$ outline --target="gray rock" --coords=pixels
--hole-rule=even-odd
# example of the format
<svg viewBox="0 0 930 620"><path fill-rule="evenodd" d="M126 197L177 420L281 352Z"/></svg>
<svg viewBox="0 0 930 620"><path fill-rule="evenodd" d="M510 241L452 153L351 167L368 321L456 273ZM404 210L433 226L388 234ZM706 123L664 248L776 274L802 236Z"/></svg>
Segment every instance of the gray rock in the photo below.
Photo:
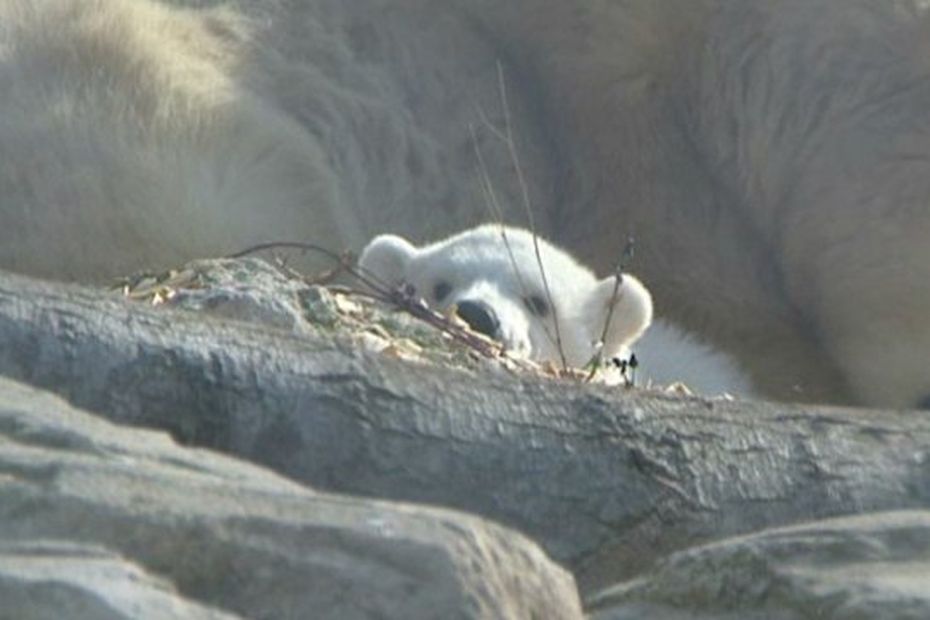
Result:
<svg viewBox="0 0 930 620"><path fill-rule="evenodd" d="M102 548L54 541L31 541L0 544L0 620L59 620L65 616L70 620L140 620L153 619L232 620L238 616L203 607L186 600L164 581L153 577L137 566Z"/></svg>
<svg viewBox="0 0 930 620"><path fill-rule="evenodd" d="M15 608L17 620L46 617L56 606L69 617L221 618L227 612L251 618L577 618L582 615L572 576L549 561L537 546L520 535L476 518L450 511L316 493L265 470L206 450L180 448L161 432L121 428L70 407L57 398L4 379L0 381L0 601L0 617Z"/></svg>
<svg viewBox="0 0 930 620"><path fill-rule="evenodd" d="M647 617L663 618L809 620L828 618L839 620L868 620L877 619L924 620L930 617L930 511L902 511L833 519L765 531L676 553L646 575L616 587L594 598L592 620L623 620Z"/></svg>
<svg viewBox="0 0 930 620"><path fill-rule="evenodd" d="M165 429L184 442L215 448L270 467L290 477L329 491L442 505L485 516L531 535L553 558L570 566L585 594L630 578L668 554L704 542L775 526L857 512L930 507L930 417L913 412L872 411L674 397L532 376L469 372L368 353L342 332L312 337L251 324L131 304L96 291L0 274L0 373L59 392L80 406L119 422Z"/></svg>
<svg viewBox="0 0 930 620"><path fill-rule="evenodd" d="M241 258L237 259L209 259L193 261L181 269L160 274L126 278L125 291L130 298L171 305L176 308L208 313L215 316L258 323L293 330L297 333L312 332L312 326L304 317L304 309L299 299L305 297L310 286L288 277L273 265L259 258Z"/></svg>

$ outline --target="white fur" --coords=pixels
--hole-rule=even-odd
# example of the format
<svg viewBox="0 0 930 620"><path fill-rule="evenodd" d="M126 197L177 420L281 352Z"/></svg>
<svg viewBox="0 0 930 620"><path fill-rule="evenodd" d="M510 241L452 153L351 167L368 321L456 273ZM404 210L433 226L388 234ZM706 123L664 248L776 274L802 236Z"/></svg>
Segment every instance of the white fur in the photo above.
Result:
<svg viewBox="0 0 930 620"><path fill-rule="evenodd" d="M92 280L238 250L255 242L297 238L339 250L356 247L384 230L398 230L414 239L435 238L491 218L476 165L471 126L507 223L527 222L510 150L500 136L509 120L538 230L599 272L609 273L628 234L636 235L636 265L665 317L736 358L763 395L783 399L911 406L930 396L930 208L930 24L924 0L316 0L0 0L0 267L47 277ZM509 114L501 109L497 63L502 64Z"/></svg>
<svg viewBox="0 0 930 620"><path fill-rule="evenodd" d="M405 285L437 311L446 312L467 303L480 303L500 325L486 334L502 342L507 348L540 361L561 362L561 353L569 365L582 368L597 353L616 283L614 276L598 280L593 273L555 245L522 229L488 224L418 248L395 234L378 236L365 247L358 262L364 274L393 289ZM749 394L749 383L726 357L687 338L681 331L660 322L650 330L643 343L636 345L636 352L644 367L640 377L660 383L681 381L696 389L713 393ZM628 357L630 349L652 322L652 299L647 289L633 276L625 273L616 292L616 301L600 354L606 359ZM529 298L534 297L546 302L548 310L540 317Z"/></svg>
<svg viewBox="0 0 930 620"><path fill-rule="evenodd" d="M693 392L706 395L730 395L744 398L758 396L758 392L749 376L735 359L723 352L699 340L694 336L664 319L656 319L633 349L640 365L636 371L636 384L666 386L680 382Z"/></svg>
<svg viewBox="0 0 930 620"><path fill-rule="evenodd" d="M216 0L0 0L0 267L46 277L100 281L141 269L166 268L188 259L234 252L256 243L282 239L315 242L336 251L352 248L397 222L416 222L417 231L435 235L486 216L475 177L469 125L479 104L490 110L496 100L495 53L461 25L406 2L387 5L378 0L293 2L282 0L231 2ZM520 135L533 136L536 130L525 127L522 98L513 93L511 103ZM537 148L522 149L527 168L535 168ZM503 168L504 160L489 149L488 165ZM438 46L460 48L463 54L439 54ZM453 96L453 86L470 92L468 97Z"/></svg>
<svg viewBox="0 0 930 620"><path fill-rule="evenodd" d="M614 287L614 277L598 281L592 273L567 254L541 238L537 239L542 269L536 257L533 235L525 230L495 225L485 225L418 248L394 234L375 237L366 247L359 258L359 267L389 286L410 285L431 307L442 312L467 302L482 302L499 323L498 329L486 334L501 341L509 349L526 354L533 359L559 361L558 340L569 365L581 367L591 360L605 323ZM607 336L604 340L604 355L616 356L641 335L652 320L652 300L646 288L633 276L625 275L621 282ZM547 305L543 314L534 313L533 297ZM439 286L448 290L441 299L435 296Z"/></svg>

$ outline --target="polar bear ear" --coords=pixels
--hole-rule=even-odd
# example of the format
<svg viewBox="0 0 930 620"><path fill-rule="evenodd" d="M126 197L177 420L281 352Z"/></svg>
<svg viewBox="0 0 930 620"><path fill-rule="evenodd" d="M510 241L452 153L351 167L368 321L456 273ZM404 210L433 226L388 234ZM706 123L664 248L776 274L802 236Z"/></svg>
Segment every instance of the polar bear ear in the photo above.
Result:
<svg viewBox="0 0 930 620"><path fill-rule="evenodd" d="M377 283L391 287L396 287L403 282L407 274L407 268L411 260L418 252L418 248L400 236L386 234L375 237L363 250L359 259L358 264L363 276L377 278Z"/></svg>
<svg viewBox="0 0 930 620"><path fill-rule="evenodd" d="M653 307L651 295L644 285L636 278L628 274L623 274L619 288L616 288L616 278L612 276L601 280L587 302L586 317L593 342L599 341L604 331L604 326L610 312L610 304L614 304L602 351L604 357L609 358L619 355L643 334L652 321Z"/></svg>

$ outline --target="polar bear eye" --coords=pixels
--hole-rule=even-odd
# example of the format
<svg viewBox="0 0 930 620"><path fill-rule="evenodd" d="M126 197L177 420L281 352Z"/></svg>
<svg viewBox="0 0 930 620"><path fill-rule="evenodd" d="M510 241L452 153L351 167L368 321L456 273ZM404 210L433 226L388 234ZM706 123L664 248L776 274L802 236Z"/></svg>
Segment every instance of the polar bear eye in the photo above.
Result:
<svg viewBox="0 0 930 620"><path fill-rule="evenodd" d="M452 288L450 284L446 282L442 281L436 284L433 289L433 295L434 299L438 302L442 302L451 292Z"/></svg>
<svg viewBox="0 0 930 620"><path fill-rule="evenodd" d="M524 303L531 312L540 317L545 317L549 311L549 307L545 299L538 295L532 295L524 298Z"/></svg>

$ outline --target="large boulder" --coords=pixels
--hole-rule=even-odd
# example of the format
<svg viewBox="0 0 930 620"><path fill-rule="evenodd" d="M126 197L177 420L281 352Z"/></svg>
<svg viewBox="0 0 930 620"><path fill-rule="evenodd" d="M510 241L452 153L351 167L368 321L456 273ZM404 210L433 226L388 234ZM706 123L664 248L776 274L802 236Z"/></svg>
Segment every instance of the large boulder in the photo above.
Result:
<svg viewBox="0 0 930 620"><path fill-rule="evenodd" d="M0 544L0 618L12 620L58 620L66 616L70 620L128 620L148 618L175 618L187 620L229 620L240 617L196 604L179 594L171 584L148 573L132 562L104 548L67 542L38 540Z"/></svg>
<svg viewBox="0 0 930 620"><path fill-rule="evenodd" d="M263 469L205 450L179 447L162 432L122 428L69 406L58 398L2 378L0 392L0 619L73 618L336 618L581 618L580 605L572 576L551 562L536 545L517 533L457 512L317 493Z"/></svg>
<svg viewBox="0 0 930 620"><path fill-rule="evenodd" d="M648 618L714 620L815 620L827 618L838 620L862 620L882 618L901 620L923 620L930 617L930 511L904 511L835 519L770 530L726 540L673 554L645 575L611 589L592 600L592 620L629 620Z"/></svg>
<svg viewBox="0 0 930 620"><path fill-rule="evenodd" d="M90 289L49 284L14 276L0 276L0 372L58 392L80 406L119 422L165 429L184 442L215 448L264 465L322 490L442 505L485 516L529 534L554 558L570 567L585 594L638 575L667 554L724 537L797 522L853 513L930 506L930 419L923 413L858 410L693 398L593 385L501 368L486 372L482 364L467 368L366 350L358 326L333 319L312 333L134 304ZM281 298L297 296L303 315L334 317L325 296L282 289ZM384 326L394 317L372 314L371 322ZM253 308L256 304L237 301L226 309Z"/></svg>

